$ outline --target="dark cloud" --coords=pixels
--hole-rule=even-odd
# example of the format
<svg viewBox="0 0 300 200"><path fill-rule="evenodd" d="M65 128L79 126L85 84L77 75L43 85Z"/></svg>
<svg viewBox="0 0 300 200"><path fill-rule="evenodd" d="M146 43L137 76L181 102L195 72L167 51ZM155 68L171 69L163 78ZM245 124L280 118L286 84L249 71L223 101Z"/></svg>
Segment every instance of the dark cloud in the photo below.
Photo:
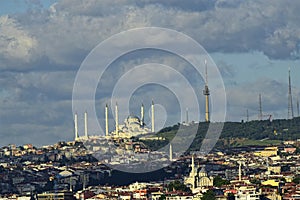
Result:
<svg viewBox="0 0 300 200"><path fill-rule="evenodd" d="M106 0L102 1L91 0L87 1L79 0L74 1L65 0L55 3L49 10L37 9L23 14L10 17L2 17L0 24L5 31L1 34L0 51L6 48L6 52L2 53L2 60L6 62L17 59L24 62L22 64L29 65L35 60L46 56L55 65L79 65L90 50L103 40L116 33L132 28L147 26L160 26L181 31L193 37L210 52L245 52L260 51L271 58L278 59L298 58L300 37L299 18L298 11L300 7L300 3L293 1L259 1L253 2L236 0L194 1L183 2L178 0L168 1L147 0L141 1L121 1L117 0L111 1Z"/></svg>

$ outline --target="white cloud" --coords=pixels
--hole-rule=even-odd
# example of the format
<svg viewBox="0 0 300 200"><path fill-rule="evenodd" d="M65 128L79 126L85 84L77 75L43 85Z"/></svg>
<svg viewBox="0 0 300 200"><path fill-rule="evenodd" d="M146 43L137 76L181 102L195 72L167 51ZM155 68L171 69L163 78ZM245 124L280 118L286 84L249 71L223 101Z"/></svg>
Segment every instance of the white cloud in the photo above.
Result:
<svg viewBox="0 0 300 200"><path fill-rule="evenodd" d="M0 31L1 29L0 36L0 59L2 56L2 62L16 63L19 62L26 64L28 64L31 60L31 55L32 51L38 46L36 39L30 35L30 33L22 28L20 24L14 19L13 19L8 16L1 16L0 19Z"/></svg>
<svg viewBox="0 0 300 200"><path fill-rule="evenodd" d="M100 42L114 34L132 28L148 26L159 26L173 29L184 32L197 40L210 52L236 52L261 51L272 58L288 58L297 56L299 50L300 30L298 25L297 12L298 3L275 1L259 1L253 2L233 0L229 1L192 1L183 3L179 1L172 1L168 3L159 1L110 1L106 0L102 1L92 0L88 1L78 0L74 1L64 0L56 3L46 12L30 12L15 19L9 19L11 30L19 39L17 44L20 54L10 49L9 53L16 57L29 61L31 54L37 54L36 59L45 56L53 63L65 66L78 66L87 53ZM2 51L9 45L2 45ZM2 42L8 43L7 36ZM29 51L35 47L37 51ZM169 40L161 40L167 43ZM15 46L14 42L9 46ZM289 9L292 5L294 9Z"/></svg>

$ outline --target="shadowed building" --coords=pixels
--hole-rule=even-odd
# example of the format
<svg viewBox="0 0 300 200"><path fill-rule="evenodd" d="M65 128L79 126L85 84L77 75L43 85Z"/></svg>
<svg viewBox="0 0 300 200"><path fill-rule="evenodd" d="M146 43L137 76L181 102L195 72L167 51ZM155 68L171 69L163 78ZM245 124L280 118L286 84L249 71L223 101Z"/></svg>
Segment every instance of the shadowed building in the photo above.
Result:
<svg viewBox="0 0 300 200"><path fill-rule="evenodd" d="M60 191L56 192L50 192L39 194L37 195L37 199L40 200L75 200L75 198L73 192L67 191Z"/></svg>

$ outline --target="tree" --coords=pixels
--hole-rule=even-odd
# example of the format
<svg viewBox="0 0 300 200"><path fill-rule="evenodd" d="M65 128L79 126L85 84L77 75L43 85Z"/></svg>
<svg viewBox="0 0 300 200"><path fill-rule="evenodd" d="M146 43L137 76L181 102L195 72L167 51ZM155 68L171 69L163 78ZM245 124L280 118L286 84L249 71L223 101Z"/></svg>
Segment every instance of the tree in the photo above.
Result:
<svg viewBox="0 0 300 200"><path fill-rule="evenodd" d="M300 182L300 177L298 176L294 178L292 182L293 182L297 184L299 184Z"/></svg>
<svg viewBox="0 0 300 200"><path fill-rule="evenodd" d="M213 185L216 187L221 187L222 185L226 185L230 183L228 180L225 180L220 177L221 176L216 176L213 181Z"/></svg>
<svg viewBox="0 0 300 200"><path fill-rule="evenodd" d="M216 198L214 192L211 190L209 190L205 193L204 192L203 198L202 196L201 200L216 200Z"/></svg>
<svg viewBox="0 0 300 200"><path fill-rule="evenodd" d="M160 200L165 200L166 199L166 195L164 194L160 196L159 199Z"/></svg>
<svg viewBox="0 0 300 200"><path fill-rule="evenodd" d="M235 200L235 197L233 193L229 193L227 199L230 200Z"/></svg>
<svg viewBox="0 0 300 200"><path fill-rule="evenodd" d="M252 184L257 184L257 185L261 183L262 182L258 179L255 178L250 181Z"/></svg>
<svg viewBox="0 0 300 200"><path fill-rule="evenodd" d="M190 189L182 183L179 181L177 180L172 182L168 185L168 189L169 191L176 190L187 192L190 192Z"/></svg>
<svg viewBox="0 0 300 200"><path fill-rule="evenodd" d="M296 154L300 154L300 148L298 147L296 147L295 155Z"/></svg>

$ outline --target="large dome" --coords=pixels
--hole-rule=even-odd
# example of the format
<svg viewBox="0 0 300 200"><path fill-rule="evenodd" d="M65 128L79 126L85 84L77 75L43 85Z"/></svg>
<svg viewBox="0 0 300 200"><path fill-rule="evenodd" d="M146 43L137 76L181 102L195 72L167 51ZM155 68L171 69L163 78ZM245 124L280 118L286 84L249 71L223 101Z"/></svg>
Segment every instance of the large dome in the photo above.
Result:
<svg viewBox="0 0 300 200"><path fill-rule="evenodd" d="M137 123L139 124L140 122L139 116L138 118L136 115L132 115L132 114L127 117L127 122L128 124Z"/></svg>

